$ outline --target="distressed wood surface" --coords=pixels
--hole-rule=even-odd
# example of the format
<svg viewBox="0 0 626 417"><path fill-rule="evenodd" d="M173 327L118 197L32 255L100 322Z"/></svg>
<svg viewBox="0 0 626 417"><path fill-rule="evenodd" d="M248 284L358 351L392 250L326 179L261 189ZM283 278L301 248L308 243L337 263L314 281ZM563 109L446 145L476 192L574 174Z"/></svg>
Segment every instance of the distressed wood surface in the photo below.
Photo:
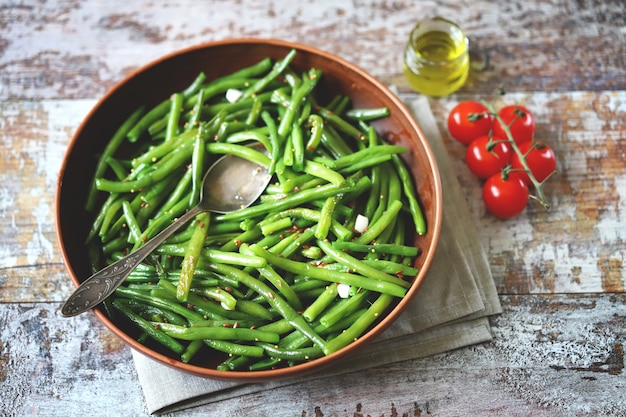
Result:
<svg viewBox="0 0 626 417"><path fill-rule="evenodd" d="M623 396L626 385L624 370L624 341L626 337L626 295L603 294L594 296L551 295L547 296L503 296L504 313L493 320L494 342L425 358L284 387L189 410L179 414L187 416L328 416L421 416L548 416L552 417L622 415L626 412ZM81 315L72 321L57 319L57 305L45 303L0 304L0 367L2 410L8 415L64 416L73 414L102 416L109 415L144 416L142 396L129 351L106 329L100 326L93 315Z"/></svg>
<svg viewBox="0 0 626 417"><path fill-rule="evenodd" d="M94 415L147 415L145 405L129 351L89 313L70 320L61 318L56 310L72 289L56 244L54 225L54 191L58 170L70 136L101 94L131 71L167 53L196 43L235 37L272 37L302 42L336 54L360 66L410 99L411 95L401 74L401 52L411 27L422 15L444 15L460 23L470 36L474 68L467 85L455 96L430 101L471 213L488 256L505 312L493 319L494 343L324 380L317 380L201 407L183 415L351 416L496 415L525 416L626 415L624 356L626 317L624 246L626 234L626 11L622 1L489 2L425 1L229 1L33 1L2 1L0 16L0 218L0 415L80 415L99 406ZM460 100L486 98L502 83L508 92L500 102L526 104L538 119L538 135L556 150L559 171L546 188L553 208L548 212L532 206L514 220L500 221L486 214L480 199L480 183L472 177L463 162L463 147L445 135L445 115Z"/></svg>

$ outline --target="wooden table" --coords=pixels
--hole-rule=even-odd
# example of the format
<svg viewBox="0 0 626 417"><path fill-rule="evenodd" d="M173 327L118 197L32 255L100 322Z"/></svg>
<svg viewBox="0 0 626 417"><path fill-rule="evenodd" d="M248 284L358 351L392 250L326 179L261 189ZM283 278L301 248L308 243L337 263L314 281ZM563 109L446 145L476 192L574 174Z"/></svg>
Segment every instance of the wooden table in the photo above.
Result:
<svg viewBox="0 0 626 417"><path fill-rule="evenodd" d="M70 320L59 317L59 305L72 291L56 242L54 220L54 192L58 169L70 136L99 96L130 71L166 53L195 43L234 37L273 37L306 43L334 53L358 65L403 93L410 92L401 74L401 53L411 27L424 15L443 15L459 22L469 35L476 66L466 86L451 98L429 100L445 137L445 143L488 256L505 313L492 320L494 342L325 380L317 380L218 403L183 413L187 415L328 416L426 416L499 415L520 416L626 415L624 352L626 333L625 257L626 217L626 12L622 0L592 1L458 2L454 0L431 1L309 2L265 1L180 1L60 0L48 2L5 2L0 8L0 216L0 415L143 415L147 413L129 350L89 313ZM538 117L538 135L557 150L559 172L545 188L553 207L549 212L531 205L521 216L504 222L485 213L480 197L480 183L470 175L463 161L463 147L445 135L444 121L448 111L460 100L488 98L500 84L509 92L501 101L526 104Z"/></svg>

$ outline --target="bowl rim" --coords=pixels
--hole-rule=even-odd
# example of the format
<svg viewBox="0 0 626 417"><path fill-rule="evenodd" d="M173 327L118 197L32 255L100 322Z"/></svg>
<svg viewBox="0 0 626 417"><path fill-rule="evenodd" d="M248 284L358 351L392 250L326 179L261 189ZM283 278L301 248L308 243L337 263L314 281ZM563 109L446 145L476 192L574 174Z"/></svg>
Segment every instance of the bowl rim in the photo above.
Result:
<svg viewBox="0 0 626 417"><path fill-rule="evenodd" d="M380 81L358 66L332 53L302 43L272 38L241 37L204 42L167 53L135 69L106 91L86 114L69 140L58 175L55 193L55 217L56 235L65 267L74 285L78 286L80 282L71 267L69 255L64 245L61 224L60 196L69 157L87 122L114 93L124 85L130 82L139 74L166 61L191 52L212 47L245 44L263 44L296 49L303 52L326 57L364 78L396 105L421 140L430 169L433 180L434 197L431 202L435 207L434 217L429 219L429 228L433 228L431 250L424 255L422 267L405 296L378 322L359 339L361 343L352 343L333 353L316 359L289 367L255 371L223 371L182 362L153 350L137 341L117 326L98 308L92 310L101 322L118 337L136 351L156 361L192 375L218 380L248 382L260 382L285 378L310 373L324 368L369 343L378 336L401 315L421 285L433 260L439 241L443 212L442 186L437 162L431 147L421 128L404 102Z"/></svg>

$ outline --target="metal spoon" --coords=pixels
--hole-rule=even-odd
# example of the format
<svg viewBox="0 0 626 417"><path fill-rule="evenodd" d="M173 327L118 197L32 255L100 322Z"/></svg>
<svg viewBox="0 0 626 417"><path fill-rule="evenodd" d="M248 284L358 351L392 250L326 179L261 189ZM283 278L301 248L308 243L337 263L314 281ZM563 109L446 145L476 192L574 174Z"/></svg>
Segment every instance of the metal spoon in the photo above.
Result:
<svg viewBox="0 0 626 417"><path fill-rule="evenodd" d="M74 316L93 308L98 305L111 295L124 281L134 268L146 258L149 254L172 234L197 215L207 211L219 213L228 213L251 205L263 192L271 178L267 168L242 158L228 155L222 157L211 166L203 178L202 189L199 203L166 228L136 250L125 257L107 266L84 281L67 300L61 310L61 314L66 317Z"/></svg>

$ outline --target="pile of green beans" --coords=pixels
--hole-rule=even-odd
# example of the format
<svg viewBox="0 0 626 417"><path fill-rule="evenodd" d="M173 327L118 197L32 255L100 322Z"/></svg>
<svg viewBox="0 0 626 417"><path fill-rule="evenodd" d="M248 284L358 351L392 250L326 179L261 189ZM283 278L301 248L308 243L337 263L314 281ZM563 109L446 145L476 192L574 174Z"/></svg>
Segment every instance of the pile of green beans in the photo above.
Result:
<svg viewBox="0 0 626 417"><path fill-rule="evenodd" d="M203 173L221 154L234 154L266 166L274 178L256 203L228 214L201 214L156 249L128 278L104 304L105 312L115 321L126 321L137 327L138 340L167 352L184 362L198 363L216 355L226 359L216 367L223 371L258 370L293 365L331 354L358 339L406 292L418 270L413 266L419 250L410 243L416 234L424 234L426 226L409 172L400 157L407 149L384 142L369 121L390 116L387 108L354 109L348 96L338 95L326 104L317 103L315 90L324 73L314 68L300 74L291 68L295 49L279 60L266 59L226 76L208 81L202 72L184 91L176 92L152 108L140 107L121 125L100 156L85 208L95 217L87 240L93 271L132 252L199 201ZM256 142L263 144L267 154L244 145ZM367 228L355 227L364 217L368 222Z"/></svg>

